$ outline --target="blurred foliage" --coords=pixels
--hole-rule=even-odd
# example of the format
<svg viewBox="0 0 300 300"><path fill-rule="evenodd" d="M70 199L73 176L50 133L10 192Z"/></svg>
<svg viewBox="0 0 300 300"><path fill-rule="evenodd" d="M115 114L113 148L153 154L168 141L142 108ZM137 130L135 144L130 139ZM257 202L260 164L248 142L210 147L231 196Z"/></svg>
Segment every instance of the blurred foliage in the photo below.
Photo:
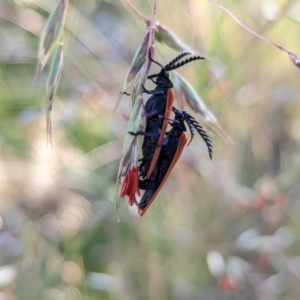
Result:
<svg viewBox="0 0 300 300"><path fill-rule="evenodd" d="M115 114L112 113L130 62L146 30L145 24L122 2L105 0L71 1L66 16L64 69L52 113L53 137L52 149L47 146L45 103L45 76L34 86L34 77L39 40L49 14L57 4L55 0L14 1L0 1L0 129L0 299L188 299L295 300L300 298L300 205L300 126L299 71L288 62L286 55L252 36L241 28L224 12L204 1L193 0L183 1L166 0L158 2L157 20L177 34L183 42L196 51L207 54L209 59L204 62L191 64L180 71L193 85L235 143L227 144L219 137L210 132L215 148L213 160L209 160L204 143L198 138L187 148L158 198L142 219L122 202L118 224L113 202L118 163L127 124L125 116L129 115L130 103L123 99ZM296 52L300 47L298 35L300 17L298 1L289 0L235 1L227 0L221 2L250 28ZM170 61L177 53L163 45L157 43L156 59L164 63ZM133 4L145 15L151 16L152 1L132 0Z"/></svg>

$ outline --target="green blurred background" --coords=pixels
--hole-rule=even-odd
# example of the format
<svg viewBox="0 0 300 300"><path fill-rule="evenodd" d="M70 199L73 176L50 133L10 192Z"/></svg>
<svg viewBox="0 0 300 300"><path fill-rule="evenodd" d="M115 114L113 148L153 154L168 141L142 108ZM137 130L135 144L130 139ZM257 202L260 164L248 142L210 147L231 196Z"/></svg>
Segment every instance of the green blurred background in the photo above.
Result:
<svg viewBox="0 0 300 300"><path fill-rule="evenodd" d="M127 206L126 200L122 201L119 224L113 202L117 170L127 123L126 118L130 112L130 103L125 97L114 115L113 109L129 65L146 29L143 23L121 0L72 0L68 10L65 33L65 65L52 114L53 130L53 148L47 147L45 113L47 68L38 84L33 84L39 40L46 20L58 1L51 0L13 1L0 0L0 7L0 233L0 300L25 299L156 299L251 300L300 299L300 181L300 132L299 71L291 65L286 54L254 37L237 25L227 14L203 0L158 0L157 19L175 33L190 47L209 56L207 61L190 64L179 70L193 85L219 120L220 124L232 139L234 143L227 143L213 131L209 131L214 147L213 161L209 160L203 141L198 136L186 150L157 199L142 219ZM235 1L227 0L221 2L252 29L300 54L300 1L260 0ZM156 59L165 64L179 53L157 42ZM151 1L131 0L141 13L151 17ZM205 124L198 114L197 121Z"/></svg>

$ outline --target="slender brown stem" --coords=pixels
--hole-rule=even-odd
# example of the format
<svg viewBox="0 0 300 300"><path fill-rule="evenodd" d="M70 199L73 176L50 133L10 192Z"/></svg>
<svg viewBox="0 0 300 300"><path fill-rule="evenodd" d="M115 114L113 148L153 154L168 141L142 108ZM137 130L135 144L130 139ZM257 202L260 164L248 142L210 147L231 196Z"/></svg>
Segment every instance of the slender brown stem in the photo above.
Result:
<svg viewBox="0 0 300 300"><path fill-rule="evenodd" d="M235 22L245 29L247 31L253 35L267 43L272 45L285 52L289 55L291 60L297 59L297 55L289 50L285 47L274 42L267 38L260 35L248 27L244 24L228 9L222 5L211 0L206 0L210 3L226 12L229 15L233 18Z"/></svg>

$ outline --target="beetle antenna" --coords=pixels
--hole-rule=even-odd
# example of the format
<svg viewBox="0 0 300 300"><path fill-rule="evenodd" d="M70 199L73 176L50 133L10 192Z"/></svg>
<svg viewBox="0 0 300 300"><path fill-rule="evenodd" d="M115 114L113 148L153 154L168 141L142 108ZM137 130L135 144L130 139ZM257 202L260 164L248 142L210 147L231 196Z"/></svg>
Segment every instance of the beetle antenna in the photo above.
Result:
<svg viewBox="0 0 300 300"><path fill-rule="evenodd" d="M186 121L186 122L188 125L191 135L190 141L189 142L187 146L191 143L195 135L194 130L190 122L184 117L184 118Z"/></svg>
<svg viewBox="0 0 300 300"><path fill-rule="evenodd" d="M171 70L173 65L183 58L183 57L192 54L189 52L184 52L182 53L176 57L164 67L164 70L167 71Z"/></svg>
<svg viewBox="0 0 300 300"><path fill-rule="evenodd" d="M197 131L204 141L206 143L208 150L210 158L212 159L213 148L211 140L210 141L209 137L206 132L200 124L190 115L186 112L183 112L185 121L188 123L189 128L193 127ZM192 133L192 130L191 131Z"/></svg>
<svg viewBox="0 0 300 300"><path fill-rule="evenodd" d="M199 56L193 56L189 58L176 64L176 65L171 66L171 68L167 70L169 71L182 67L184 65L196 60L200 60L201 58L201 60L205 59L205 57Z"/></svg>
<svg viewBox="0 0 300 300"><path fill-rule="evenodd" d="M154 63L161 67L163 70L164 67L158 62L153 59L151 55L151 51L149 49L149 60Z"/></svg>

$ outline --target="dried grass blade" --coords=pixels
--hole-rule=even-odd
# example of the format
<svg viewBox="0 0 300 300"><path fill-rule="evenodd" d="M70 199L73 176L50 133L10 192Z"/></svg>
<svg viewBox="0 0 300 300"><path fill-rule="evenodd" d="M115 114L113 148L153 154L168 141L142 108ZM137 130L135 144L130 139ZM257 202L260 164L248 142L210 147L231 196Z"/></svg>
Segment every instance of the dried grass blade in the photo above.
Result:
<svg viewBox="0 0 300 300"><path fill-rule="evenodd" d="M52 135L52 131L51 114L55 96L62 72L63 66L63 54L64 54L62 41L56 48L53 55L49 76L47 84L47 127L47 141L51 144Z"/></svg>
<svg viewBox="0 0 300 300"><path fill-rule="evenodd" d="M227 142L233 143L230 137L219 123L218 119L213 113L207 106L195 90L188 81L181 76L176 72L174 72L174 83L175 81L174 88L175 92L182 106L186 103L190 106L193 111L201 115L205 122L221 137Z"/></svg>
<svg viewBox="0 0 300 300"><path fill-rule="evenodd" d="M56 45L59 40L63 30L69 0L61 0L53 11L49 17L44 29L40 42L38 58L38 65L36 70L35 79L38 80L42 71L53 51Z"/></svg>

